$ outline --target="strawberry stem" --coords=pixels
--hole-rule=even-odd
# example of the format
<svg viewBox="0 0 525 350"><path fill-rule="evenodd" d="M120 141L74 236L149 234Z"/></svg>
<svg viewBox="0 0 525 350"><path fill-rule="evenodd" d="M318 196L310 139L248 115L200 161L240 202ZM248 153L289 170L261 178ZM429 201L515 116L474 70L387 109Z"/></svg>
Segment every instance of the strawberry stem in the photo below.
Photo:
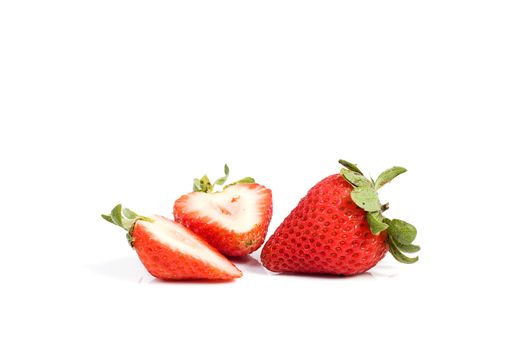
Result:
<svg viewBox="0 0 525 350"><path fill-rule="evenodd" d="M153 219L140 215L134 212L127 208L124 208L121 204L117 204L111 211L110 215L103 214L101 215L103 219L122 228L127 231L126 237L131 247L133 247L134 240L133 237L133 231L135 223L139 220L142 220L151 222L155 221Z"/></svg>
<svg viewBox="0 0 525 350"><path fill-rule="evenodd" d="M256 181L251 177L246 177L239 180L226 185L225 184L229 176L229 172L230 172L229 168L227 164L224 165L224 173L225 175L221 177L212 183L206 174L200 178L195 178L193 181L193 192L200 192L209 193L213 192L215 185L223 186L223 190L230 186L241 183L253 183Z"/></svg>
<svg viewBox="0 0 525 350"><path fill-rule="evenodd" d="M352 171L356 172L361 175L363 175L363 174L359 168L354 164L342 159L341 158L338 162L346 168Z"/></svg>

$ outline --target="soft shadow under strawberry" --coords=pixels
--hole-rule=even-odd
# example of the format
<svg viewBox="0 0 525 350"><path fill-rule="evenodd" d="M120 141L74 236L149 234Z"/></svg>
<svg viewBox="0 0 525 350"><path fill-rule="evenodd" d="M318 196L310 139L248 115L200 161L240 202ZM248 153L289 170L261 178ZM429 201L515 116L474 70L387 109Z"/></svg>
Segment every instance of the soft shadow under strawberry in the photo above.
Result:
<svg viewBox="0 0 525 350"><path fill-rule="evenodd" d="M177 280L164 280L156 278L152 278L148 283L151 284L185 284L183 285L192 284L204 284L208 285L211 284L228 284L233 283L236 281L234 280L215 280L199 279Z"/></svg>
<svg viewBox="0 0 525 350"><path fill-rule="evenodd" d="M233 262L243 273L252 274L268 275L270 274L262 265L258 260L248 254L247 256L237 257L229 257L229 260Z"/></svg>
<svg viewBox="0 0 525 350"><path fill-rule="evenodd" d="M274 273L275 275L286 276L301 278L329 279L332 280L347 280L370 279L374 279L374 275L369 272L365 272L360 274L354 275L336 275L325 273L327 274L317 274L293 273L288 272L284 273Z"/></svg>
<svg viewBox="0 0 525 350"><path fill-rule="evenodd" d="M100 275L126 281L139 283L145 277L149 278L151 277L137 259L133 256L127 256L100 263L86 266L92 271Z"/></svg>

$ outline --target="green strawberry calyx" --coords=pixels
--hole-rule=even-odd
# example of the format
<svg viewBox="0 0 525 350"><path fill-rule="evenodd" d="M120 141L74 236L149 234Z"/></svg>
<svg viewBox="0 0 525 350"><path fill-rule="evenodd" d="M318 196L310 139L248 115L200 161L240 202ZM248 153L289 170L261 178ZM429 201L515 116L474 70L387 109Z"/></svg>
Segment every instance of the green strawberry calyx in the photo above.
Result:
<svg viewBox="0 0 525 350"><path fill-rule="evenodd" d="M111 210L110 214L103 214L101 215L103 219L122 228L127 231L126 237L131 247L134 247L133 229L137 221L142 220L151 222L155 221L151 218L146 217L138 214L134 212L127 208L124 208L120 203Z"/></svg>
<svg viewBox="0 0 525 350"><path fill-rule="evenodd" d="M418 261L418 257L409 257L403 253L415 253L421 250L419 246L412 244L416 237L417 231L415 227L409 223L405 221L397 219L387 219L383 214L389 207L389 203L381 204L377 191L383 186L391 181L399 175L407 171L405 168L396 166L386 170L379 175L376 180L365 177L359 168L354 164L344 160L339 160L339 163L345 167L340 170L341 176L354 187L351 192L351 198L355 204L367 212L367 220L372 234L378 235L382 232L386 231L389 250L393 257L400 262L410 264Z"/></svg>
<svg viewBox="0 0 525 350"><path fill-rule="evenodd" d="M245 177L237 181L224 185L228 179L230 170L227 164L224 165L224 175L216 180L212 183L207 175L203 175L200 179L196 177L193 181L193 192L200 192L209 193L213 192L215 186L223 186L223 190L233 185L241 183L255 183L255 180L251 177Z"/></svg>

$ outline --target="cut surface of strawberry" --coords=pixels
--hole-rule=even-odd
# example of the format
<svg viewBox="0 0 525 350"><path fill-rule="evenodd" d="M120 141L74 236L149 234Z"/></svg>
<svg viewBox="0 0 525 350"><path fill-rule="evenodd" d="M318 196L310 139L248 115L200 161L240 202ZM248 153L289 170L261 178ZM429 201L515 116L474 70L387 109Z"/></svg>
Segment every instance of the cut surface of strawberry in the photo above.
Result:
<svg viewBox="0 0 525 350"><path fill-rule="evenodd" d="M238 233L244 233L253 229L255 225L262 225L267 214L268 205L271 200L271 195L265 187L255 184L239 184L226 188L223 192L211 193L195 192L182 197L177 203L181 213L195 217L210 225L219 225L223 228Z"/></svg>
<svg viewBox="0 0 525 350"><path fill-rule="evenodd" d="M166 280L195 279L211 279L226 280L241 277L242 273L227 259L200 237L182 225L160 216L143 217L123 208L119 205L113 210L111 215L103 215L104 219L121 227L128 231L128 240L137 253L145 268L155 277Z"/></svg>
<svg viewBox="0 0 525 350"><path fill-rule="evenodd" d="M175 201L173 211L175 220L181 223L203 238L222 253L229 256L242 256L250 253L262 246L272 215L272 194L271 190L257 183L251 178L246 178L224 187L222 191L212 192L215 184L224 184L230 170L225 166L225 176L217 181L212 185L206 175L194 181L194 191L182 196Z"/></svg>

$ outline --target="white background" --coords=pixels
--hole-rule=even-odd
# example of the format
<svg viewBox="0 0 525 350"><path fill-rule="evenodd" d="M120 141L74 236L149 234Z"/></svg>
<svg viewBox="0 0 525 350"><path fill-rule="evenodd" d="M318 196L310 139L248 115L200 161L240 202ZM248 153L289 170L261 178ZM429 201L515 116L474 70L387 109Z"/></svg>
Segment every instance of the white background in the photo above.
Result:
<svg viewBox="0 0 525 350"><path fill-rule="evenodd" d="M17 1L0 2L0 75L1 229L0 348L5 349L195 349L225 348L234 349L344 349L387 348L394 349L491 348L524 349L523 257L523 163L525 102L525 6L522 1L109 1ZM169 216L174 199L191 189L193 176L220 176L224 161L230 165L233 179L251 175L274 191L274 214L270 234L314 183L338 170L339 157L355 162L374 175L395 164L410 170L382 190L382 199L391 203L390 215L411 221L419 229L420 263L404 267L389 256L367 274L351 278L285 276L269 273L258 264L259 252L235 262L246 276L232 283L163 283L149 276L127 244L124 232L98 217L119 202L143 214L156 213Z"/></svg>

